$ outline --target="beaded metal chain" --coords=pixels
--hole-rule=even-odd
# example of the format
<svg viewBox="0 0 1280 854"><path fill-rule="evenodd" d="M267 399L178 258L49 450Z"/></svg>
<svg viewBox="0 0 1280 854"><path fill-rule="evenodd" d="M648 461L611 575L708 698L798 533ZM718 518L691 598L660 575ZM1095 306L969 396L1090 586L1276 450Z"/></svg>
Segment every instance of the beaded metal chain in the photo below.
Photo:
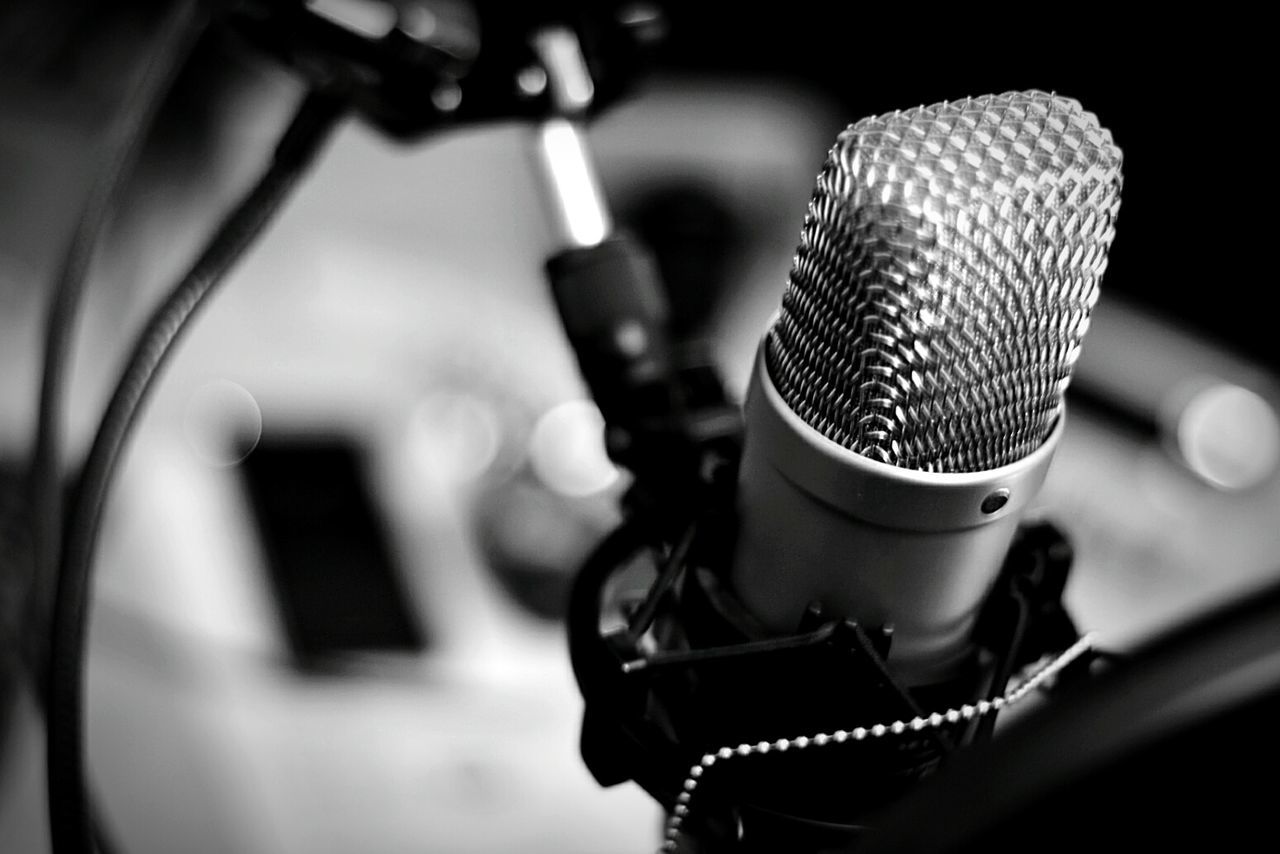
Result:
<svg viewBox="0 0 1280 854"><path fill-rule="evenodd" d="M880 723L870 726L808 736L727 747L705 754L688 772L672 813L667 819L661 852L675 852L681 827L689 812L690 801L705 771L720 761L738 757L829 745L899 734L909 731L915 732L949 723L974 719L1014 704L1039 687L1086 651L1092 643L1092 635L1086 635L1019 685L1006 691L1003 695L905 721L900 720L887 724Z"/></svg>

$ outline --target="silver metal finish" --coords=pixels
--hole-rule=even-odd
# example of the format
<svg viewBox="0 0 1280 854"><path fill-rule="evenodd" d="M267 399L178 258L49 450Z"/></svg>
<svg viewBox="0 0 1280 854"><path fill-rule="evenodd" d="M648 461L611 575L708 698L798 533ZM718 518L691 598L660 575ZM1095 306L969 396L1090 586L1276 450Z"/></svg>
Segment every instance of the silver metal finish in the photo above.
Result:
<svg viewBox="0 0 1280 854"><path fill-rule="evenodd" d="M746 401L746 431L738 489L739 528L730 575L731 587L769 635L795 632L809 604L821 604L826 613L894 629L888 666L907 686L943 679L972 653L972 632L1020 522L1043 482L1065 423L1063 396L1094 306L1119 206L1121 153L1104 129L1074 101L1037 91L969 99L861 120L840 133L818 178L779 313L763 339Z"/></svg>
<svg viewBox="0 0 1280 854"><path fill-rule="evenodd" d="M555 114L532 129L531 164L545 202L549 226L557 249L587 248L599 244L613 231L613 225L606 198L589 151L586 134L576 118L590 106L594 93L593 83L577 38L571 30L554 26L534 34L531 44L543 65L545 79L541 86L550 88Z"/></svg>
<svg viewBox="0 0 1280 854"><path fill-rule="evenodd" d="M1058 418L1053 431L1031 453L1006 465L979 472L920 472L880 462L847 449L809 427L779 396L760 353L746 402L747 433L737 493L740 522L732 574L733 587L749 610L770 632L794 633L809 603L821 603L829 612L855 619L866 626L891 625L895 634L888 664L905 683L918 684L940 678L966 654L977 614L989 594L1020 519L1043 484L1066 419ZM1004 504L989 512L989 497L1000 490L1008 495Z"/></svg>
<svg viewBox="0 0 1280 854"><path fill-rule="evenodd" d="M1021 459L1041 444L1052 428L1098 293L1120 201L1122 154L1093 115L1068 98L1032 91L965 99L864 119L841 132L818 178L778 318L768 335L766 353L770 375L787 405L814 429L848 449L891 465L931 472L981 471Z"/></svg>
<svg viewBox="0 0 1280 854"><path fill-rule="evenodd" d="M529 151L533 175L538 182L547 217L547 225L557 249L584 248L594 246L603 241L613 230L612 218L582 128L566 118L552 117L538 124L530 131L531 141Z"/></svg>
<svg viewBox="0 0 1280 854"><path fill-rule="evenodd" d="M594 95L594 84L576 35L571 30L561 27L550 27L533 34L532 47L546 70L551 89L554 106L560 115L573 115L583 112L591 105Z"/></svg>

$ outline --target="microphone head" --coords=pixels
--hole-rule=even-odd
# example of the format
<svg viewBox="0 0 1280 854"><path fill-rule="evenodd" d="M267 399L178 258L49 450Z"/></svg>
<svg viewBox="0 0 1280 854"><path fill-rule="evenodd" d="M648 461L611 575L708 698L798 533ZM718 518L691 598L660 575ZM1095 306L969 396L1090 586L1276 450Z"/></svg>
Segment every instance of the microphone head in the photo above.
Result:
<svg viewBox="0 0 1280 854"><path fill-rule="evenodd" d="M929 472L980 472L1021 460L1042 444L1053 428L1095 303L1120 202L1122 153L1106 130L1074 100L1037 90L965 99L862 119L841 132L818 177L777 318L765 338L764 357L770 377L784 402L810 427L842 446L878 462Z"/></svg>

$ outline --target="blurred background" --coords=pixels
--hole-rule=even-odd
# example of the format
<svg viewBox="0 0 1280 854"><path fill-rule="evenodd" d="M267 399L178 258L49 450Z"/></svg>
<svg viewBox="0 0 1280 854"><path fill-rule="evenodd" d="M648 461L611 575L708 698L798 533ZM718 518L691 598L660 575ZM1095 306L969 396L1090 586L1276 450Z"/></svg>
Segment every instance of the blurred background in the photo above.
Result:
<svg viewBox="0 0 1280 854"><path fill-rule="evenodd" d="M96 572L88 676L89 753L94 783L123 853L168 852L646 852L659 840L661 813L638 787L598 788L577 754L581 703L569 666L562 621L565 592L581 560L615 523L627 475L611 466L541 269L555 246L529 162L529 124L502 120L401 141L352 120L183 342L138 430L108 509ZM628 92L591 121L587 136L615 218L641 235L658 256L679 325L706 336L733 391L742 391L760 333L778 303L814 178L838 130L861 116L964 96L1038 87L1078 98L1126 151L1124 200L1104 291L1069 396L1068 429L1036 511L1060 523L1077 550L1067 601L1080 626L1119 650L1280 575L1280 403L1277 340L1265 308L1266 269L1255 263L1265 197L1251 153L1259 81L1248 22L1164 19L1141 44L1072 19L995 28L977 16L927 22L797 1L782 8L691 2L665 10L666 36ZM35 422L41 327L55 273L95 166L95 143L114 117L165 3L17 2L0 12L0 252L0 592L7 654L0 675L0 836L7 852L46 850L41 722L14 660L23 550L23 480ZM77 338L68 412L68 454L78 459L139 323L267 157L301 84L290 70L216 28L201 41L169 100L96 260Z"/></svg>

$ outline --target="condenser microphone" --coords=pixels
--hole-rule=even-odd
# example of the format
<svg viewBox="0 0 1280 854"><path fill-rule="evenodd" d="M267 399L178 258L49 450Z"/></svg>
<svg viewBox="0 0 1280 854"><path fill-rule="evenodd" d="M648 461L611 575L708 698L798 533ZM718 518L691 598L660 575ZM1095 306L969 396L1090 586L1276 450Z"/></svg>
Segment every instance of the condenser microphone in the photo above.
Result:
<svg viewBox="0 0 1280 854"><path fill-rule="evenodd" d="M990 735L996 711L1049 679L1066 682L1084 674L1087 646L1061 602L1070 563L1070 544L1050 524L1026 520L1065 426L1064 395L1096 302L1120 203L1122 153L1095 117L1070 98L1029 90L948 102L862 119L839 134L818 176L780 307L762 338L734 442L705 441L689 430L704 487L679 529L636 509L590 558L576 578L568 618L571 656L586 703L581 749L588 768L604 786L633 779L669 810L663 851L836 851L860 839L879 813L937 770L954 750ZM1054 662L1024 681L1023 675L1051 653ZM642 599L632 593L637 579L650 578Z"/></svg>
<svg viewBox="0 0 1280 854"><path fill-rule="evenodd" d="M738 532L728 576L729 586L765 634L792 634L810 610L892 632L887 667L905 685L938 682L971 653L974 624L1000 570L1020 520L1038 492L1064 427L1064 395L1098 295L1120 201L1122 155L1108 131L1074 99L1027 90L941 103L858 120L839 135L818 177L780 307L761 343L745 403L745 438L737 490Z"/></svg>

